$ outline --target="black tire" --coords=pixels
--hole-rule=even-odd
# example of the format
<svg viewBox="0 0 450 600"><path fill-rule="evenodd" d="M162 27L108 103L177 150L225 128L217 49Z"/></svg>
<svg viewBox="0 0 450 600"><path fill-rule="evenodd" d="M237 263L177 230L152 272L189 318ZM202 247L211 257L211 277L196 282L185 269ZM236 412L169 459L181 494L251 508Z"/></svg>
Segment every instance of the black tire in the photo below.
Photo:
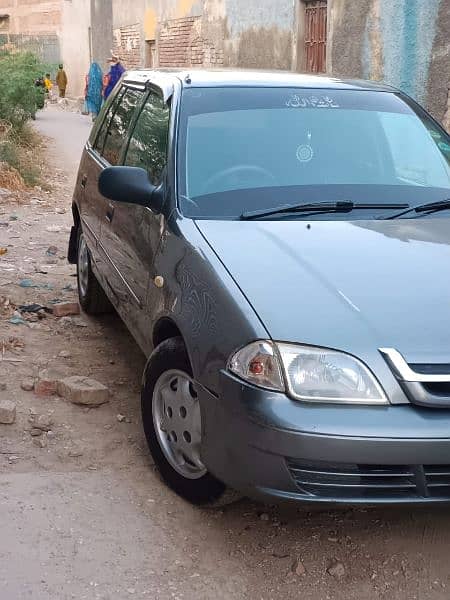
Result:
<svg viewBox="0 0 450 600"><path fill-rule="evenodd" d="M91 259L81 227L79 226L77 240L77 276L79 303L82 308L87 314L94 315L102 314L111 312L113 308L110 302L92 270L91 263ZM87 254L85 268L87 273L84 286L79 283L82 277L81 271L80 260L85 246Z"/></svg>
<svg viewBox="0 0 450 600"><path fill-rule="evenodd" d="M158 380L166 371L175 370L185 372L188 376L192 376L192 371L189 359L182 339L178 337L164 341L154 351L148 362L145 373L141 397L142 416L144 429L148 445L156 465L164 482L177 494L192 504L214 506L222 505L221 500L229 497L226 486L208 472L197 479L190 479L177 472L169 462L163 452L156 433L153 420L153 408L154 396L153 391Z"/></svg>

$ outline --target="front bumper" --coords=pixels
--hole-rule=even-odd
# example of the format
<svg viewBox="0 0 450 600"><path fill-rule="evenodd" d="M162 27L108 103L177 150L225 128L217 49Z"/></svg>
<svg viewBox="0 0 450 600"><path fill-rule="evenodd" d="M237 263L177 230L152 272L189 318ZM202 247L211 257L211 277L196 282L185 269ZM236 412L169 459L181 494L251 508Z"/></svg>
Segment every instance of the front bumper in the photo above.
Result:
<svg viewBox="0 0 450 600"><path fill-rule="evenodd" d="M220 480L252 497L268 500L281 499L304 501L360 503L450 502L450 410L428 409L410 405L385 406L313 405L294 401L282 394L261 390L246 384L224 372L221 377L221 396L217 397L203 389L200 394L203 428L203 459L209 470Z"/></svg>

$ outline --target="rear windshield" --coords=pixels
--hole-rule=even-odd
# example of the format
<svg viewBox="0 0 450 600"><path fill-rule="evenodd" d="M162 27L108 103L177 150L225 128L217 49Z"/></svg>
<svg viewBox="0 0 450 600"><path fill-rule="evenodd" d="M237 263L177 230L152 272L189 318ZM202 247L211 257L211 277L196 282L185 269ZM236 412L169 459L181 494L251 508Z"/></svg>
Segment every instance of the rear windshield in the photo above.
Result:
<svg viewBox="0 0 450 600"><path fill-rule="evenodd" d="M423 112L394 93L346 90L267 88L198 88L183 91L179 146L179 204L184 216L200 218L238 218L243 212L274 208L283 204L344 201L386 203L405 202L410 205L448 198L450 194L450 137ZM371 216L365 211L364 219L377 216L376 211ZM342 218L339 214L319 218ZM352 214L352 218L361 218L360 214ZM302 218L291 214L287 218Z"/></svg>

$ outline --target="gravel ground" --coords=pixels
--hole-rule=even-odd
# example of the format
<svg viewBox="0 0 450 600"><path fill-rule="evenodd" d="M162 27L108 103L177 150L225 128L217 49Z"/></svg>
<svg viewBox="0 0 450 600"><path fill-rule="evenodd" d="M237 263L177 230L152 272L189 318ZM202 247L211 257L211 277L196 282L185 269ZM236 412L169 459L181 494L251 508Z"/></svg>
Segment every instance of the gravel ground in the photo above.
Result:
<svg viewBox="0 0 450 600"><path fill-rule="evenodd" d="M94 320L84 315L59 319L50 315L39 321L15 325L9 322L15 306L32 303L50 306L53 300L76 301L74 270L65 260L70 218L70 198L80 153L90 128L89 118L51 108L40 114L35 127L51 140L48 146L49 179L55 190L49 195L37 189L16 199L0 196L0 246L8 249L0 259L0 346L0 400L12 400L17 406L17 419L13 425L0 425L0 600L125 599L129 598L178 599L326 600L405 599L446 599L450 598L449 563L450 514L447 508L378 508L333 510L306 506L263 506L244 500L219 511L199 510L188 505L162 486L147 451L139 416L139 385L145 359L116 315ZM64 375L89 375L109 387L110 401L98 408L81 408L57 396L41 397L21 388L44 368L54 368ZM30 415L46 415L51 419L50 434L31 436ZM39 287L20 287L24 279ZM46 252L51 245L58 249L49 257Z"/></svg>

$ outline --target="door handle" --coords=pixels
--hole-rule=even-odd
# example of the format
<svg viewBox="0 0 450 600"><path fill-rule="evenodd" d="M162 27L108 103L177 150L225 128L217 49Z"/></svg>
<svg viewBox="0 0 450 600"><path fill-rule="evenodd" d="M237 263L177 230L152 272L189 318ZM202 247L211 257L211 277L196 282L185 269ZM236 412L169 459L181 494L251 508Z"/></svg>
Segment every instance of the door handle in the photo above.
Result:
<svg viewBox="0 0 450 600"><path fill-rule="evenodd" d="M112 222L114 214L115 207L111 204L109 204L106 214L106 220L110 223Z"/></svg>
<svg viewBox="0 0 450 600"><path fill-rule="evenodd" d="M83 175L82 179L81 180L81 186L84 190L86 188L87 180L87 175Z"/></svg>

